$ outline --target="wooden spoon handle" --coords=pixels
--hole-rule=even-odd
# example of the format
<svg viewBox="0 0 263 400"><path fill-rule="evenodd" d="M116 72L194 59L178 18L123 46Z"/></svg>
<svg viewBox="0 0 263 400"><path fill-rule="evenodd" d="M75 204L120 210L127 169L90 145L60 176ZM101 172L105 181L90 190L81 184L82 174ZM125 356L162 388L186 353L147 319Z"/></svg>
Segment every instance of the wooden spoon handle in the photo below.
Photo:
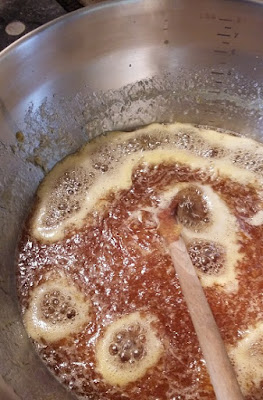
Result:
<svg viewBox="0 0 263 400"><path fill-rule="evenodd" d="M222 339L217 325L192 262L188 253L183 239L179 237L178 241L174 241L169 244L169 249L180 283L192 320L202 350L213 387L218 400L242 400L243 398L240 388L237 381L236 376L227 354L224 343Z"/></svg>

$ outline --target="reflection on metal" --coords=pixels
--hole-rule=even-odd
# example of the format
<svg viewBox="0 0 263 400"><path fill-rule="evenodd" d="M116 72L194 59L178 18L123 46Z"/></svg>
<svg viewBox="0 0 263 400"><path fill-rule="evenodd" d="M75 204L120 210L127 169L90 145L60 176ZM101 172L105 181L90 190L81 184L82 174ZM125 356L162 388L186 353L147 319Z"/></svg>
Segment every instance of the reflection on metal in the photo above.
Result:
<svg viewBox="0 0 263 400"><path fill-rule="evenodd" d="M1 375L0 376L0 398L4 400L21 400L21 398L16 395L14 391L10 386L6 384Z"/></svg>

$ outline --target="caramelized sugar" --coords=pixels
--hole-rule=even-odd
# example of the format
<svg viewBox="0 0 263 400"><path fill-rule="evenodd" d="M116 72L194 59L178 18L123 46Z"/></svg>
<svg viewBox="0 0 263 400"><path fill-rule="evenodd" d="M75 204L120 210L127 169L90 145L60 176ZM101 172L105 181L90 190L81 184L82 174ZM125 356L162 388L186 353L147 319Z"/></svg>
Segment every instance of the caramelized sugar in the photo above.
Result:
<svg viewBox="0 0 263 400"><path fill-rule="evenodd" d="M238 288L237 293L228 293L215 286L204 289L224 340L228 344L234 344L251 323L262 318L263 266L262 226L250 226L246 220L259 210L259 199L253 187L244 186L227 179L211 178L182 164L162 164L157 166L141 165L133 171L131 188L107 196L107 206L102 213L95 212L88 215L86 225L58 242L51 244L42 244L31 236L28 222L25 228L20 243L17 276L18 290L23 314L27 308L31 289L44 281L48 271L63 271L85 294L92 304L92 318L80 332L54 343L35 343L40 355L59 380L78 395L94 399L134 399L157 400L161 399L186 400L200 399L213 400L215 396L207 374L203 357L181 291L179 283L164 243L157 230L157 225L148 207L156 207L159 203L159 194L170 185L179 182L208 184L222 197L238 220L240 228L239 239L244 256L237 266ZM144 310L156 316L159 322L157 326L158 334L165 344L165 350L157 365L141 379L122 388L110 387L96 371L95 345L105 326L122 315L131 313L138 310ZM263 390L256 389L245 400L262 399ZM136 210L144 209L139 218L134 217Z"/></svg>

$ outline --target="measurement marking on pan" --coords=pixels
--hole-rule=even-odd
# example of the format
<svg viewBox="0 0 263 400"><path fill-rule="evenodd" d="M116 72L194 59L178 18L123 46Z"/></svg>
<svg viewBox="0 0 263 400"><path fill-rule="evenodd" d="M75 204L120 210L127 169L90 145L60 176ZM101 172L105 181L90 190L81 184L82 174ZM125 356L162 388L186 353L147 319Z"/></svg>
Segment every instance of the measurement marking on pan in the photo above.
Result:
<svg viewBox="0 0 263 400"><path fill-rule="evenodd" d="M217 18L221 21L228 22L232 22L233 20L232 19L224 18Z"/></svg>
<svg viewBox="0 0 263 400"><path fill-rule="evenodd" d="M216 88L210 91L210 93L217 93L219 85L222 85L222 90L227 93L227 87L226 82L224 79L224 75L230 76L232 73L231 69L226 70L226 65L230 64L229 63L229 57L232 57L236 55L235 41L239 36L239 32L237 29L238 25L241 21L241 17L226 18L220 17L215 18L218 20L220 25L222 25L219 31L215 32L217 37L225 37L229 39L218 42L218 47L213 50L218 57L219 58L218 63L220 65L225 69L225 71L220 71L212 70L211 74L213 77L213 81L216 87ZM221 80L216 77L221 76ZM226 21L229 24L225 24ZM223 90L223 85L225 87Z"/></svg>
<svg viewBox="0 0 263 400"><path fill-rule="evenodd" d="M218 54L226 54L229 53L225 50L215 49L214 52Z"/></svg>
<svg viewBox="0 0 263 400"><path fill-rule="evenodd" d="M215 63L211 69L210 74L211 74L212 82L210 87L207 92L211 95L211 99L217 99L222 94L228 92L228 76L232 76L232 65L234 65L232 59L236 54L236 41L239 36L239 25L241 21L241 17L237 16L227 17L226 18L217 16L215 14L211 15L207 12L200 15L200 18L209 20L213 19L217 30L214 34L217 38L216 43L216 47L212 50L214 55ZM212 126L217 123L217 114L225 112L221 109L218 109L211 111L211 109L206 109L208 123Z"/></svg>

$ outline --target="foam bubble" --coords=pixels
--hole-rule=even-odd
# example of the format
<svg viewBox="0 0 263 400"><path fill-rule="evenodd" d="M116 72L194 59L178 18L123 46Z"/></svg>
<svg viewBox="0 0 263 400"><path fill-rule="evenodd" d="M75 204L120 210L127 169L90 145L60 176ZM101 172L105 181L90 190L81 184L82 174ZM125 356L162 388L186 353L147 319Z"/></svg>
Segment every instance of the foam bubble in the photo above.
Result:
<svg viewBox="0 0 263 400"><path fill-rule="evenodd" d="M225 251L224 247L214 242L206 240L196 240L187 244L188 251L193 264L198 270L205 274L212 275L218 275L224 272L225 257Z"/></svg>
<svg viewBox="0 0 263 400"><path fill-rule="evenodd" d="M24 315L24 320L25 326L30 337L39 342L43 339L47 342L53 342L59 340L79 331L82 327L90 321L90 302L86 300L82 292L78 289L62 275L54 278L53 276L48 277L47 281L34 288L31 292L29 302L29 306Z"/></svg>
<svg viewBox="0 0 263 400"><path fill-rule="evenodd" d="M237 375L238 380L244 394L248 394L253 387L253 386L258 388L263 380L263 322L258 322L255 326L251 326L243 336L243 338L237 342L236 346L231 346L228 351L231 359L234 365Z"/></svg>
<svg viewBox="0 0 263 400"><path fill-rule="evenodd" d="M254 226L258 226L263 225L263 210L261 210L259 211L251 217L248 221L250 225Z"/></svg>
<svg viewBox="0 0 263 400"><path fill-rule="evenodd" d="M220 250L220 254L224 254L224 267L220 268L216 267L216 270L220 269L220 273L206 273L203 268L198 268L197 271L203 285L209 287L216 284L228 291L235 291L238 287L238 283L236 273L236 268L237 262L243 257L239 251L240 247L238 237L239 228L236 219L232 214L223 199L212 189L210 185L206 185L194 184L205 199L210 216L210 222L203 225L203 229L199 230L194 230L187 225L183 225L182 235L188 247L192 246L196 243L210 243L210 247L213 246ZM180 193L187 191L187 188L190 188L194 185L187 183L180 183L172 186L166 191L160 194L160 208L166 209Z"/></svg>
<svg viewBox="0 0 263 400"><path fill-rule="evenodd" d="M179 191L174 200L175 204L175 211L176 217L179 223L188 228L196 232L201 231L206 228L210 221L210 211L205 197L199 187L194 185L190 185L180 191Z"/></svg>
<svg viewBox="0 0 263 400"><path fill-rule="evenodd" d="M100 199L105 197L108 192L129 188L133 169L139 164L144 163L148 165L163 163L183 163L194 169L200 168L200 174L209 174L215 178L219 175L227 177L242 184L252 184L258 187L262 185L263 148L256 141L224 134L186 124L175 123L170 125L153 124L133 132L112 132L105 136L99 137L86 145L77 153L68 157L54 167L40 186L37 194L39 199L32 221L32 233L38 239L44 242L54 242L61 239L72 229L81 227L87 213L102 206ZM237 154L244 154L244 162L240 159L237 163ZM248 160L254 160L254 165ZM78 191L76 184L80 185Z"/></svg>
<svg viewBox="0 0 263 400"><path fill-rule="evenodd" d="M102 375L106 382L112 385L124 386L131 382L135 382L146 374L150 368L154 367L158 362L164 349L163 345L156 332L152 324L157 322L157 318L150 314L143 315L139 312L126 315L120 318L107 327L104 335L99 338L96 348L97 371Z"/></svg>

